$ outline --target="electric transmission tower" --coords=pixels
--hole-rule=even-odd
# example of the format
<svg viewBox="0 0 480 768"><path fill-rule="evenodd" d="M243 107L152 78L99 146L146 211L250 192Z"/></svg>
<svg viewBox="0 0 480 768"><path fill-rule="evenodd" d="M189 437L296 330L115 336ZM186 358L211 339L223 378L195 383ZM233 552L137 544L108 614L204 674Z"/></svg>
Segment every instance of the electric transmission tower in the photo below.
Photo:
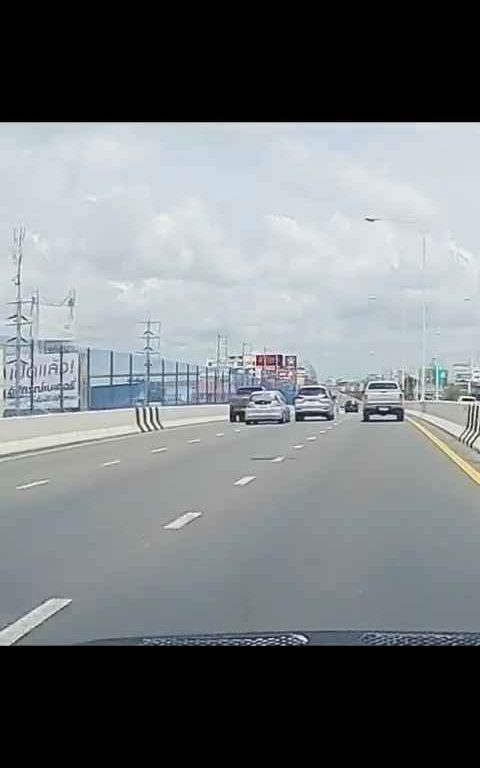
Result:
<svg viewBox="0 0 480 768"><path fill-rule="evenodd" d="M150 391L151 367L152 365L151 356L160 354L159 346L160 342L161 325L161 321L147 319L139 322L146 326L143 333L139 338L144 341L143 353L145 357L145 368L146 372L145 379L145 405L149 405Z"/></svg>
<svg viewBox="0 0 480 768"><path fill-rule="evenodd" d="M31 327L32 320L23 313L23 304L31 304L31 300L24 301L22 297L22 275L23 247L26 231L22 225L14 229L13 236L13 245L12 254L16 270L14 281L16 288L16 300L8 303L15 306L15 312L7 318L8 322L7 325L15 327L15 335L7 340L7 348L10 347L14 349L14 359L7 362L7 364L15 364L15 414L19 416L21 403L21 382L24 367L28 365L28 362L22 359L22 350L26 347L30 347L32 340L23 335L23 329L26 325Z"/></svg>

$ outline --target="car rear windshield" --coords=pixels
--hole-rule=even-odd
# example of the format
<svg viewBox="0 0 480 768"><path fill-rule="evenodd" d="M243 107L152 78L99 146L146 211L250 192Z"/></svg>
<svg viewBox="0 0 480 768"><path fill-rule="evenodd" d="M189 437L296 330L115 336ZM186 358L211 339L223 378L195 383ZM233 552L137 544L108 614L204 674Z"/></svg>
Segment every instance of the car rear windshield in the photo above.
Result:
<svg viewBox="0 0 480 768"><path fill-rule="evenodd" d="M399 385L395 382L373 382L368 385L368 390L399 390Z"/></svg>
<svg viewBox="0 0 480 768"><path fill-rule="evenodd" d="M261 391L260 388L256 387L241 387L237 389L237 394L240 395L250 395L255 392Z"/></svg>
<svg viewBox="0 0 480 768"><path fill-rule="evenodd" d="M251 402L260 403L269 403L276 399L274 394L262 392L257 393L252 395L250 399Z"/></svg>
<svg viewBox="0 0 480 768"><path fill-rule="evenodd" d="M312 396L327 397L326 389L320 387L310 388L302 388L298 390L298 395L303 396L308 396L308 395Z"/></svg>

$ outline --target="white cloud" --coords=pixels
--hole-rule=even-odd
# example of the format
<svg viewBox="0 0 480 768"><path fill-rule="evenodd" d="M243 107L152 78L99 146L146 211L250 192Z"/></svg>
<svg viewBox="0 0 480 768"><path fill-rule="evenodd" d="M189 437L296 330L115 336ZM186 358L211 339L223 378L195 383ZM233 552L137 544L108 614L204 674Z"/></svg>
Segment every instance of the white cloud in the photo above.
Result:
<svg viewBox="0 0 480 768"><path fill-rule="evenodd" d="M243 342L302 354L324 374L363 373L370 365L369 350L375 346L375 358L386 366L419 361L421 228L429 230L426 279L430 321L442 329L442 353L448 360L468 350L478 321L478 301L464 302L463 297L478 290L478 259L480 244L473 208L467 219L469 201L475 198L478 175L478 127L398 125L249 124L218 124L1 126L0 133L0 239L7 255L13 227L21 220L27 227L24 275L26 295L37 287L49 301L60 301L72 286L78 289L78 325L82 340L124 349L139 348L137 321L148 314L163 321L167 350L198 362L213 354L217 332L227 335L234 350ZM0 302L11 300L13 268L7 256L0 263ZM365 223L364 216L419 219L418 228ZM373 307L367 297L372 294L379 296ZM461 185L453 173L462 167Z"/></svg>

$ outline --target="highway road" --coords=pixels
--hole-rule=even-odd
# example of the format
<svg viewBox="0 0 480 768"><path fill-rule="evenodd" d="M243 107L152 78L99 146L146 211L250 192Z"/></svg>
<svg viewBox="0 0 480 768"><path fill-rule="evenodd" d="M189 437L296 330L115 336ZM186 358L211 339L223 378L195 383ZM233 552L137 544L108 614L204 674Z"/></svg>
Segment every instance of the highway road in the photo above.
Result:
<svg viewBox="0 0 480 768"><path fill-rule="evenodd" d="M335 424L318 420L279 426L222 423L188 427L52 451L28 457L0 461L0 644L76 643L94 639L155 634L324 629L480 630L480 488L410 423L390 421L362 423L359 414L341 414ZM51 617L33 629L37 608ZM55 597L69 602L45 603Z"/></svg>

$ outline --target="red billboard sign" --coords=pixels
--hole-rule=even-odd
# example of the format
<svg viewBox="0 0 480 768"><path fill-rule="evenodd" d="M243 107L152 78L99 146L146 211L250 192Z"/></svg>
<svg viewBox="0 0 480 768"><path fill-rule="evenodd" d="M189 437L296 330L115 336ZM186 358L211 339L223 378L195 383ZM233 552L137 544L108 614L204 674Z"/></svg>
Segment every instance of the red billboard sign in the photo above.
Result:
<svg viewBox="0 0 480 768"><path fill-rule="evenodd" d="M270 368L274 369L283 366L283 354L256 354L256 367L265 368Z"/></svg>

